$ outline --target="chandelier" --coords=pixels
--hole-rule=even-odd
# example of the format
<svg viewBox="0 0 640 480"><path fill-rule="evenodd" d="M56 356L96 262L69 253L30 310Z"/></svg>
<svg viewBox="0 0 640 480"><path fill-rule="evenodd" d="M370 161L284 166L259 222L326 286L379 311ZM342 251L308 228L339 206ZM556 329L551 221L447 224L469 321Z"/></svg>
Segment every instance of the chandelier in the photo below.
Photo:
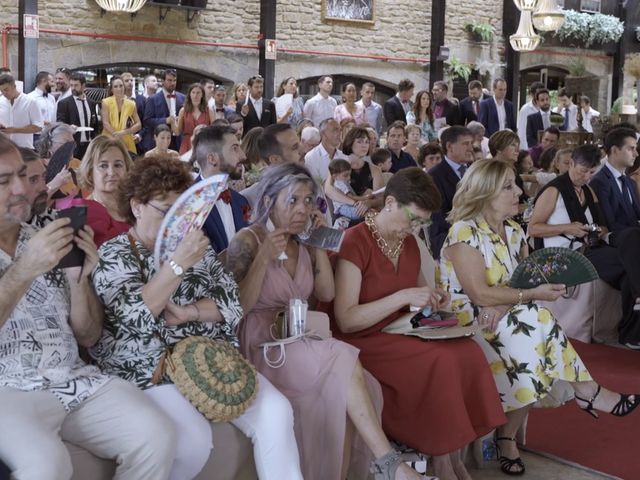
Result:
<svg viewBox="0 0 640 480"><path fill-rule="evenodd" d="M514 0L514 3L519 10L522 11L532 11L536 9L540 0Z"/></svg>
<svg viewBox="0 0 640 480"><path fill-rule="evenodd" d="M509 40L512 47L515 51L522 52L527 52L535 50L538 46L541 40L541 37L535 33L532 22L531 11L527 10L521 12L520 22L516 33L510 36Z"/></svg>
<svg viewBox="0 0 640 480"><path fill-rule="evenodd" d="M533 23L536 29L543 31L556 31L565 23L565 16L562 10L558 6L555 0L541 0L539 4L538 9L533 12Z"/></svg>
<svg viewBox="0 0 640 480"><path fill-rule="evenodd" d="M134 13L140 10L145 4L147 0L96 0L96 3L104 10L108 12L119 12Z"/></svg>

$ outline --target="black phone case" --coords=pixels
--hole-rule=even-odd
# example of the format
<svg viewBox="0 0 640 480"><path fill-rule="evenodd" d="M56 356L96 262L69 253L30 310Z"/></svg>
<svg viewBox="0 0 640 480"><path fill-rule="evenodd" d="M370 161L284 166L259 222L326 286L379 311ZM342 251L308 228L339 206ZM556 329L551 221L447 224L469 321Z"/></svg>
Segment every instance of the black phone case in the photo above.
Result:
<svg viewBox="0 0 640 480"><path fill-rule="evenodd" d="M86 225L87 217L87 206L75 206L59 211L57 217L58 218L66 217L71 219L71 226L74 230L75 234ZM78 246L74 244L72 250L62 258L56 268L64 268L81 266L84 264L85 254Z"/></svg>

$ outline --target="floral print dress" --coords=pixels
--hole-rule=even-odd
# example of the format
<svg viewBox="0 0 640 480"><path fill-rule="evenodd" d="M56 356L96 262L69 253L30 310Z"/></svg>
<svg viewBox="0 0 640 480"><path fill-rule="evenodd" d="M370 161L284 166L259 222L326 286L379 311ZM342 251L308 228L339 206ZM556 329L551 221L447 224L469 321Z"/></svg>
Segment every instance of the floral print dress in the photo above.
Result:
<svg viewBox="0 0 640 480"><path fill-rule="evenodd" d="M555 379L571 382L592 380L589 372L549 310L532 302L520 305L514 305L499 322L495 332L486 331L475 338L482 348L491 368L505 411L509 412L526 406L544 398L549 392ZM461 325L469 325L475 322L479 309L464 292L451 262L446 256L446 248L462 242L478 250L484 258L486 269L486 281L489 286L507 286L510 278L519 262L527 255L526 235L515 221L509 220L505 223L507 243L490 228L486 220L480 218L476 220L459 221L453 225L443 246L439 279L441 286L451 294L451 308L457 314Z"/></svg>
<svg viewBox="0 0 640 480"><path fill-rule="evenodd" d="M168 346L172 346L182 339L192 336L204 336L231 342L234 346L238 347L237 330L242 315L237 284L217 259L213 250L209 247L203 259L191 268L186 270L182 281L171 298L172 302L178 305L190 304L204 298L213 299L224 320L218 323L194 321L177 326L169 326L165 324L163 312L156 319L142 299L142 288L156 271L152 252L136 241L136 246L141 256L140 262L136 259L126 234L122 234L102 244L99 250L100 259L92 277L95 290L104 305L105 313L103 332L101 338L89 351L103 372L116 375L145 389L153 386L151 379L162 355ZM171 383L170 379L165 375L161 383Z"/></svg>

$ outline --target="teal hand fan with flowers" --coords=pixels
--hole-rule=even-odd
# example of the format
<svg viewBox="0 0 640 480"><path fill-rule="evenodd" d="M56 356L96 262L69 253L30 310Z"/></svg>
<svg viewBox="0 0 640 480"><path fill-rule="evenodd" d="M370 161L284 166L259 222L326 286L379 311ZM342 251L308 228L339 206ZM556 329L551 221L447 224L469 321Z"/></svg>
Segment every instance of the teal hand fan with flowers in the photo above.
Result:
<svg viewBox="0 0 640 480"><path fill-rule="evenodd" d="M599 278L598 274L593 265L586 257L577 251L571 249L558 247L550 247L535 251L517 266L508 284L513 288L529 289L545 283L558 284L564 284L569 287L592 281Z"/></svg>

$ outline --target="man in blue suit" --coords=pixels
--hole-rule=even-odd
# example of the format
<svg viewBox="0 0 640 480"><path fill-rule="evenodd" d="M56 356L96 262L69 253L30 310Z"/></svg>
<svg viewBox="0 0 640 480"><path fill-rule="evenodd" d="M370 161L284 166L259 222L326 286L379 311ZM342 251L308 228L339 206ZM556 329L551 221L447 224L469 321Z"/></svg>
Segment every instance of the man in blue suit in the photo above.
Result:
<svg viewBox="0 0 640 480"><path fill-rule="evenodd" d="M465 127L455 125L443 130L441 137L441 142L445 155L443 160L428 172L432 177L442 197L441 210L432 213L432 224L429 229L429 236L431 252L434 259L439 259L440 251L448 233L450 226L446 219L452 208L452 203L458 183L466 171L467 167L473 160L473 135L470 130Z"/></svg>
<svg viewBox="0 0 640 480"><path fill-rule="evenodd" d="M504 79L498 78L493 81L493 89L494 97L483 100L480 104L480 112L478 121L484 125L486 131L485 136L489 138L496 132L505 129L509 129L515 132L517 131L516 123L513 105L510 101L506 100L507 84Z"/></svg>
<svg viewBox="0 0 640 480"><path fill-rule="evenodd" d="M142 150L147 151L155 147L154 132L157 125L166 124L173 130L177 127L177 120L178 114L184 103L185 99L185 95L175 90L177 82L177 75L174 69L169 69L164 71L161 77L163 80L163 87L154 95L148 98L146 102L143 123L145 130L145 136L142 141ZM178 151L181 143L181 135L173 135L169 149Z"/></svg>
<svg viewBox="0 0 640 480"><path fill-rule="evenodd" d="M596 193L607 222L607 227L613 236L629 227L638 227L640 219L640 200L635 186L625 172L627 168L632 166L637 155L636 147L637 143L635 133L632 129L622 128L615 128L606 135L604 145L607 156L607 160L598 173L593 176L590 185Z"/></svg>
<svg viewBox="0 0 640 480"><path fill-rule="evenodd" d="M239 180L242 176L241 162L246 158L240 146L240 142L237 138L233 129L228 126L210 126L199 131L194 140L193 148L195 158L201 170L201 175L196 181L218 174L223 173L229 174L229 180ZM226 249L230 241L237 231L247 226L251 210L248 201L240 194L231 189L227 189L220 196L205 222L203 229L209 239L214 250L218 253Z"/></svg>
<svg viewBox="0 0 640 480"><path fill-rule="evenodd" d="M620 342L631 348L640 349L640 312L632 310L640 298L640 199L635 184L625 173L627 168L632 166L638 154L637 149L636 131L626 128L614 128L605 137L604 146L608 157L604 165L592 178L589 184L596 194L609 231L607 240L610 245L616 247L628 274L628 285L621 285L623 310L623 318L618 328Z"/></svg>
<svg viewBox="0 0 640 480"><path fill-rule="evenodd" d="M551 127L551 112L549 91L545 88L538 89L534 95L536 106L538 107L538 111L528 116L526 124L526 133L527 143L530 149L539 143L538 138L538 132L543 131L550 127Z"/></svg>
<svg viewBox="0 0 640 480"><path fill-rule="evenodd" d="M144 89L143 93L135 97L136 108L140 119L144 120L147 99L156 94L157 92L158 82L156 76L152 74L145 76L143 81ZM134 137L136 139L138 154L143 155L147 151L143 149L143 140L146 134L146 129L143 122L143 125L141 129Z"/></svg>

